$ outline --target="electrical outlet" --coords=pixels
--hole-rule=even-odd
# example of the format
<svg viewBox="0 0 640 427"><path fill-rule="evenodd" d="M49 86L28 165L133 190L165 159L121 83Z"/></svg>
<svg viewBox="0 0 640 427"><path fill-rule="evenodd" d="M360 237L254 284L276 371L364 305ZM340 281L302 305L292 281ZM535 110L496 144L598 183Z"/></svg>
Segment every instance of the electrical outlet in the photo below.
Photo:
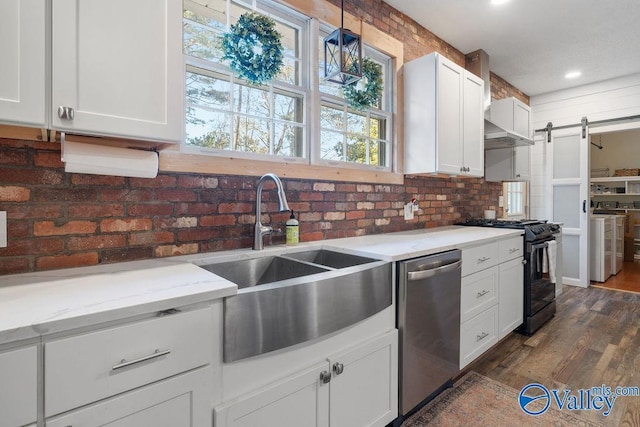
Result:
<svg viewBox="0 0 640 427"><path fill-rule="evenodd" d="M408 203L404 205L404 219L407 220L413 220L414 218L413 204L412 203Z"/></svg>
<svg viewBox="0 0 640 427"><path fill-rule="evenodd" d="M504 196L499 196L498 203L498 207L504 207Z"/></svg>
<svg viewBox="0 0 640 427"><path fill-rule="evenodd" d="M7 247L7 215L6 211L0 211L0 247Z"/></svg>

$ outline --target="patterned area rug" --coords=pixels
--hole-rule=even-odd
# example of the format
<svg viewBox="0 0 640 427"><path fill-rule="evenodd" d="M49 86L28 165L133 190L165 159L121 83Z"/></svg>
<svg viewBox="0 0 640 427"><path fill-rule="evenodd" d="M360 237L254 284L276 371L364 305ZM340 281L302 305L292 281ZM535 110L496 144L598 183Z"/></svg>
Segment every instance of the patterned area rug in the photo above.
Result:
<svg viewBox="0 0 640 427"><path fill-rule="evenodd" d="M485 426L498 427L529 426L580 426L589 427L601 425L579 417L571 413L551 408L541 415L535 417L525 414L518 405L518 397L519 391L474 372L469 372L455 384L453 388L447 389L403 423L401 427L444 426Z"/></svg>

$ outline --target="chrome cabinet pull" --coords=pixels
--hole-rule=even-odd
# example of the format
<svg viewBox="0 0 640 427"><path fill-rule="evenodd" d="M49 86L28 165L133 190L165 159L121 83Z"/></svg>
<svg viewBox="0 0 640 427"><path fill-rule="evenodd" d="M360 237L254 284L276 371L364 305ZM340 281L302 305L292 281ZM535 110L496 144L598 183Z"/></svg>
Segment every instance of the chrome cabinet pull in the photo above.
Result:
<svg viewBox="0 0 640 427"><path fill-rule="evenodd" d="M481 257L483 258L478 258L477 261L478 263L482 263L487 261L491 258L489 257Z"/></svg>
<svg viewBox="0 0 640 427"><path fill-rule="evenodd" d="M74 109L71 107L59 106L58 109L58 115L60 119L69 120L73 120L74 118Z"/></svg>
<svg viewBox="0 0 640 427"><path fill-rule="evenodd" d="M476 336L476 341L480 341L489 336L490 334L486 332L482 332L482 333Z"/></svg>
<svg viewBox="0 0 640 427"><path fill-rule="evenodd" d="M331 380L332 374L328 371L322 371L320 374L320 379L324 385L330 382Z"/></svg>
<svg viewBox="0 0 640 427"><path fill-rule="evenodd" d="M509 254L511 254L519 251L519 248L510 248L509 250Z"/></svg>
<svg viewBox="0 0 640 427"><path fill-rule="evenodd" d="M122 359L121 362L113 366L112 369L113 371L127 367L136 364L153 359L167 355L172 352L169 350L162 350L156 349L152 354L128 361L126 359Z"/></svg>
<svg viewBox="0 0 640 427"><path fill-rule="evenodd" d="M342 363L337 362L333 364L333 371L336 375L340 375L342 372L343 374L344 366Z"/></svg>
<svg viewBox="0 0 640 427"><path fill-rule="evenodd" d="M483 290L479 292L477 292L477 297L479 298L485 295L491 291L488 290Z"/></svg>

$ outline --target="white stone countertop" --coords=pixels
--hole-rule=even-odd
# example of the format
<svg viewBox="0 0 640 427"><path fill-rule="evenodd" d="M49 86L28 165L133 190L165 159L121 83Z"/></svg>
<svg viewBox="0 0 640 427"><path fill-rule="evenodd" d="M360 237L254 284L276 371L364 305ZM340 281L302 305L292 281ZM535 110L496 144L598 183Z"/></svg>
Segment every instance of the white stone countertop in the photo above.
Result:
<svg viewBox="0 0 640 427"><path fill-rule="evenodd" d="M344 249L355 255L372 256L388 261L396 261L429 255L449 250L478 245L498 239L504 239L524 234L523 230L499 228L459 226L450 226L428 229L421 229L394 233L374 235L325 241L323 246L327 249L333 248L337 250Z"/></svg>
<svg viewBox="0 0 640 427"><path fill-rule="evenodd" d="M42 272L0 277L0 344L33 338L72 329L212 300L236 294L238 286L190 263L170 263L142 261Z"/></svg>
<svg viewBox="0 0 640 427"><path fill-rule="evenodd" d="M357 255L372 257L387 261L397 261L480 244L493 240L522 235L522 230L455 226L435 228L305 243L295 246L270 246L259 252L249 249L199 254L157 259L4 276L0 276L0 345L14 341L24 340L68 330L213 300L237 294L237 285L196 266L212 263L320 248L338 250Z"/></svg>

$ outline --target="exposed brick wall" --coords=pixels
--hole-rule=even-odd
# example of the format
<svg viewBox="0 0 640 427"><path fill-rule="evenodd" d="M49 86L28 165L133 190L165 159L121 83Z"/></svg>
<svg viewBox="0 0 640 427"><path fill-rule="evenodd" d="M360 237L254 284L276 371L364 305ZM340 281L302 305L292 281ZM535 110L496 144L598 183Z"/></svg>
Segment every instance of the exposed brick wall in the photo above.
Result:
<svg viewBox="0 0 640 427"><path fill-rule="evenodd" d="M58 145L0 139L0 209L8 212L8 248L0 248L0 274L4 274L69 267L250 247L252 243L257 178L237 176L203 176L187 174L161 174L154 180L64 173ZM406 178L404 185L380 185L283 179L290 207L296 211L300 221L301 241L309 241L447 225L463 218L481 216L484 209L494 209L502 186L477 179ZM272 184L267 184L263 196L263 221L282 228L289 214L278 213ZM421 210L413 221L403 221L402 206L416 196ZM281 236L272 238L274 244L284 243Z"/></svg>
<svg viewBox="0 0 640 427"><path fill-rule="evenodd" d="M8 248L0 248L0 275L24 272L250 247L253 234L256 177L179 174L160 174L155 180L73 174L65 174L60 158L59 145L0 139L0 209L8 212ZM484 209L496 209L502 185L478 179L407 177L403 185L376 185L287 179L283 180L290 205L299 215L302 241L307 241L448 225L462 218L482 216ZM405 43L405 62L437 50L462 66L465 55L380 0L354 0L344 4L347 10ZM276 212L274 193L268 185L263 195L263 222L283 227L288 215ZM495 100L514 95L528 103L528 97L497 76L492 75L492 95ZM416 196L421 210L413 221L403 221L402 205ZM273 238L273 244L284 243L281 236Z"/></svg>
<svg viewBox="0 0 640 427"><path fill-rule="evenodd" d="M490 73L491 91L491 96L493 100L503 99L509 97L514 97L518 99L528 105L530 104L530 97L523 92L513 86L505 80L499 76L493 73Z"/></svg>
<svg viewBox="0 0 640 427"><path fill-rule="evenodd" d="M345 3L345 11L355 16L400 40L404 43L404 61L406 62L436 51L463 67L465 66L465 52L460 51L425 28L406 15L393 8L382 0L352 0ZM491 73L490 79L491 83L491 93L494 100L514 96L529 105L529 96L513 86L496 74ZM340 7L340 0L326 0L335 5Z"/></svg>

